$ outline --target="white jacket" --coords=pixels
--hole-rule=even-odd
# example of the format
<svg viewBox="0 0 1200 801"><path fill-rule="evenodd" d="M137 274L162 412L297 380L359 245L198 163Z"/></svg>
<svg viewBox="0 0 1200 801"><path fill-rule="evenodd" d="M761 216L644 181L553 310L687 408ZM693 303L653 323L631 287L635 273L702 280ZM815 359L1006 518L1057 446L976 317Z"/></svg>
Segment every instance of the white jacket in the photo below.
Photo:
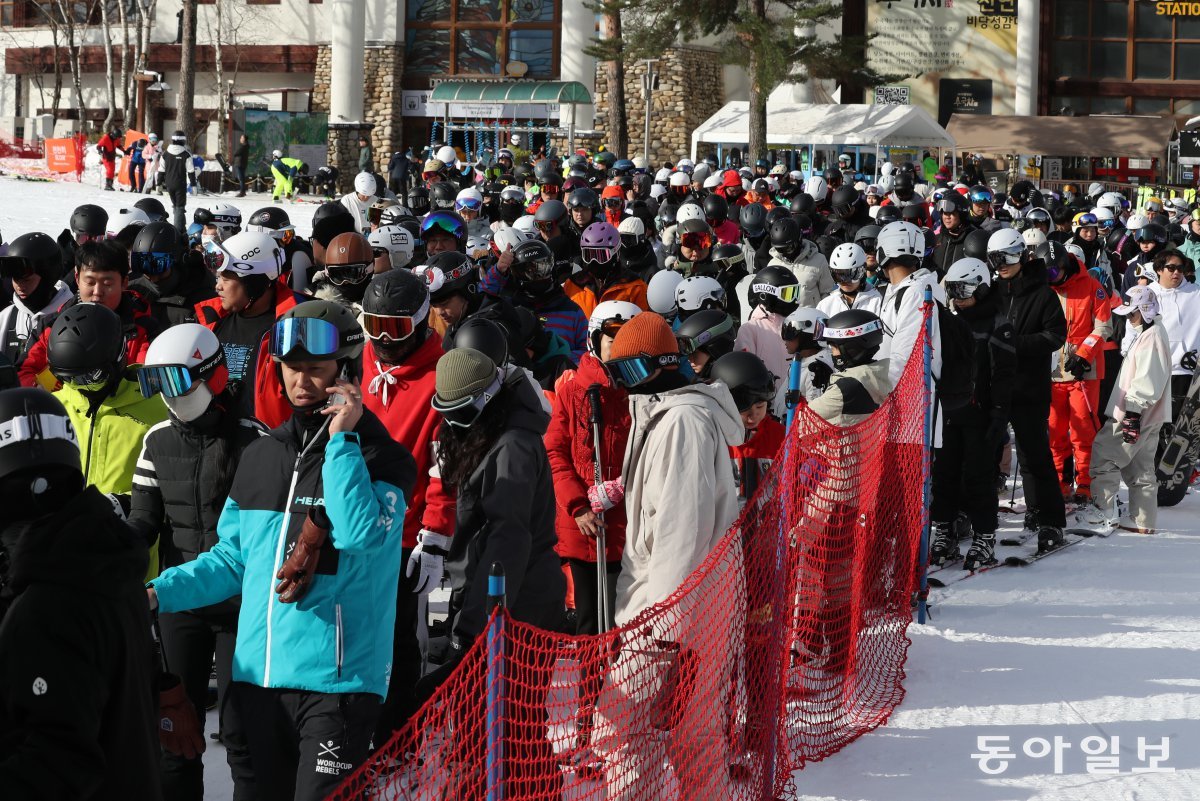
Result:
<svg viewBox="0 0 1200 801"><path fill-rule="evenodd" d="M1166 328L1159 323L1159 318L1151 325L1136 331L1122 362L1121 368L1111 394L1111 404L1108 415L1117 422L1124 419L1127 410L1141 413L1143 429L1170 421L1172 415L1170 386L1171 364L1171 347ZM1134 330L1130 324L1127 329Z"/></svg>
<svg viewBox="0 0 1200 801"><path fill-rule="evenodd" d="M645 609L666 599L706 558L738 516L738 494L728 448L742 444L745 430L731 395L724 384L695 384L658 394L630 396L631 428L623 465L627 519L626 540L615 600L615 619L618 625L628 624Z"/></svg>
<svg viewBox="0 0 1200 801"><path fill-rule="evenodd" d="M355 192L350 192L340 199L341 204L354 215L357 222L359 231L370 230L370 222L368 216L368 210L378 198L375 196L371 196L365 201L360 201Z"/></svg>
<svg viewBox="0 0 1200 801"><path fill-rule="evenodd" d="M815 308L820 300L837 287L828 268L828 261L815 244L808 240L802 240L800 251L794 260L785 258L773 247L769 250L771 258L767 266L779 266L791 270L795 275L800 285L798 303L800 307Z"/></svg>
<svg viewBox="0 0 1200 801"><path fill-rule="evenodd" d="M840 312L852 309L865 309L879 316L882 300L882 296L877 288L869 286L857 292L852 305L847 303L840 289L836 289L820 301L815 308L831 317Z"/></svg>
<svg viewBox="0 0 1200 801"><path fill-rule="evenodd" d="M880 317L885 327L885 337L876 359L887 359L889 364L888 381L893 388L897 385L910 359L921 358L921 353L913 353L924 322L923 308L925 286L932 286L934 300L946 304L945 291L938 282L936 274L924 267L913 272L899 284L887 286L882 299ZM932 347L931 372L935 379L941 375L942 357L938 317L935 312L932 317ZM942 414L936 409L933 445L939 448L941 443ZM895 301L896 294L904 290L898 310Z"/></svg>
<svg viewBox="0 0 1200 801"><path fill-rule="evenodd" d="M12 304L0 311L0 354L7 354L11 357L20 351L22 357L27 349L25 343L31 334L38 335L49 319L57 315L64 305L74 297L74 293L63 281L55 282L55 293L43 309L29 310L17 295L12 295Z"/></svg>
<svg viewBox="0 0 1200 801"><path fill-rule="evenodd" d="M1164 326L1169 339L1171 352L1172 373L1178 375L1191 375L1192 371L1179 366L1181 359L1188 351L1200 350L1200 286L1186 281L1177 288L1168 289L1153 281L1150 286L1158 299L1160 307L1160 315L1155 323ZM1131 327L1127 326L1127 340L1131 338L1129 334ZM1122 344L1127 347L1128 342Z"/></svg>

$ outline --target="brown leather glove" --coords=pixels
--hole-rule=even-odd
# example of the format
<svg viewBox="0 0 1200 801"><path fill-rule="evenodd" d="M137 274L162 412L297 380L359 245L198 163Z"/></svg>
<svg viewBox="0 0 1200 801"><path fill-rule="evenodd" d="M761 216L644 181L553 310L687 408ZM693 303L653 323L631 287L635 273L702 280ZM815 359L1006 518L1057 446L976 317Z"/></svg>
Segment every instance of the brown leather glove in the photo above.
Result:
<svg viewBox="0 0 1200 801"><path fill-rule="evenodd" d="M284 562L277 574L279 581L275 589L282 603L294 603L300 600L308 590L321 548L328 536L328 529L317 525L311 512L306 517L290 554Z"/></svg>
<svg viewBox="0 0 1200 801"><path fill-rule="evenodd" d="M159 733L161 746L166 750L187 759L195 759L205 752L205 739L196 712L195 707L187 696L178 677L169 673L163 673L159 681Z"/></svg>

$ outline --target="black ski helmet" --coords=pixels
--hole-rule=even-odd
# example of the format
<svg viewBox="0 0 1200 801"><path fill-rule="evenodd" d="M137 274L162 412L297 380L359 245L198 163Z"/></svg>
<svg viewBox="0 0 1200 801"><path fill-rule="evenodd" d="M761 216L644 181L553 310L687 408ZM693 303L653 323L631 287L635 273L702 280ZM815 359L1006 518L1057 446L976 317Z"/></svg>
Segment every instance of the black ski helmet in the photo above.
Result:
<svg viewBox="0 0 1200 801"><path fill-rule="evenodd" d="M510 269L510 274L519 288L531 297L536 298L549 293L556 287L554 274L555 258L553 253L545 242L538 240L530 240L519 245L513 252L513 260Z"/></svg>
<svg viewBox="0 0 1200 801"><path fill-rule="evenodd" d="M93 237L102 237L106 234L109 218L108 212L100 206L93 204L82 204L75 209L70 220L70 231L77 235L81 234Z"/></svg>
<svg viewBox="0 0 1200 801"><path fill-rule="evenodd" d="M298 304L284 313L272 328L270 339L270 355L276 363L335 360L353 378L360 375L360 357L366 340L366 336L355 315L348 307L336 302L319 299L313 299ZM289 343L281 340L277 335L284 320L320 319L332 323L337 332L336 347L332 353L311 353L305 343L292 344L287 350L283 350Z"/></svg>
<svg viewBox="0 0 1200 801"><path fill-rule="evenodd" d="M410 270L404 269L397 269L374 275L371 279L362 299L362 309L364 313L386 316L427 316L428 304L430 300L428 288L420 276ZM451 255L464 255L445 253L435 257Z"/></svg>
<svg viewBox="0 0 1200 801"><path fill-rule="evenodd" d="M791 216L793 216L789 208L781 206L775 206L766 212L765 223L765 227L769 230L776 221Z"/></svg>
<svg viewBox="0 0 1200 801"><path fill-rule="evenodd" d="M859 191L850 185L844 185L837 188L833 193L831 199L831 210L841 218L849 218L853 216L860 198Z"/></svg>
<svg viewBox="0 0 1200 801"><path fill-rule="evenodd" d="M0 276L7 279L22 278L32 273L36 273L44 280L54 280L63 273L63 255L61 249L55 240L46 234L39 232L31 232L18 237L10 243L4 256L0 257Z"/></svg>
<svg viewBox="0 0 1200 801"><path fill-rule="evenodd" d="M164 222L168 220L168 214L162 202L155 198L149 197L141 199L134 204L134 207L142 210L149 217L151 222Z"/></svg>
<svg viewBox="0 0 1200 801"><path fill-rule="evenodd" d="M721 382L727 386L739 411L745 412L758 402L769 402L775 397L776 391L775 385L776 379L759 356L747 351L729 352L718 359L711 369L711 376L714 382Z"/></svg>
<svg viewBox="0 0 1200 801"><path fill-rule="evenodd" d="M429 190L429 203L432 210L444 209L453 210L455 202L459 189L456 184L446 181L441 181L433 185Z"/></svg>
<svg viewBox="0 0 1200 801"><path fill-rule="evenodd" d="M825 322L820 340L830 345L837 345L840 354L833 356L835 366L840 370L868 363L873 360L883 342L884 334L884 325L877 315L865 309L851 309L839 313L831 317Z"/></svg>
<svg viewBox="0 0 1200 801"><path fill-rule="evenodd" d="M63 502L84 488L79 442L71 421L63 405L54 395L39 388L18 387L0 391L0 429L9 433L0 449L0 502L4 505L7 522L33 518L60 506Z"/></svg>
<svg viewBox="0 0 1200 801"><path fill-rule="evenodd" d="M700 372L699 378L709 378L713 362L732 351L736 336L736 328L730 315L721 309L705 309L691 315L681 323L675 334L682 355L688 356L696 352L703 352L709 354L710 360Z"/></svg>
<svg viewBox="0 0 1200 801"><path fill-rule="evenodd" d="M339 202L330 201L321 204L314 213L312 220L312 239L323 247L328 247L329 243L339 234L358 231L358 225L352 213Z"/></svg>
<svg viewBox="0 0 1200 801"><path fill-rule="evenodd" d="M666 229L676 224L678 210L679 206L673 202L665 202L659 206L655 219L655 229L660 233Z"/></svg>
<svg viewBox="0 0 1200 801"><path fill-rule="evenodd" d="M899 221L903 218L899 207L895 205L880 205L874 221L882 228L890 223Z"/></svg>
<svg viewBox="0 0 1200 801"><path fill-rule="evenodd" d="M535 222L551 222L561 224L565 219L567 215L567 206L560 201L555 199L551 199L543 202L539 205L534 215Z"/></svg>
<svg viewBox="0 0 1200 801"><path fill-rule="evenodd" d="M79 303L62 311L55 320L48 339L48 362L51 373L62 381L89 384L107 383L121 367L125 357L125 336L120 318L115 312L98 303Z"/></svg>
<svg viewBox="0 0 1200 801"><path fill-rule="evenodd" d="M785 211L785 216L773 222L770 228L770 246L787 259L793 259L801 249L802 237L799 221Z"/></svg>
<svg viewBox="0 0 1200 801"><path fill-rule="evenodd" d="M463 321L454 334L453 343L454 348L472 348L485 354L498 366L504 366L509 360L509 351L508 332L495 321L483 317L473 316Z"/></svg>
<svg viewBox="0 0 1200 801"><path fill-rule="evenodd" d="M790 210L793 215L802 213L810 215L815 214L817 206L814 198L810 194L803 192L794 195L791 203Z"/></svg>
<svg viewBox="0 0 1200 801"><path fill-rule="evenodd" d="M745 237L755 239L765 236L767 231L766 220L766 210L761 204L751 203L742 207L739 217L740 226Z"/></svg>
<svg viewBox="0 0 1200 801"><path fill-rule="evenodd" d="M419 216L428 212L430 208L430 199L429 192L423 185L410 189L406 196L406 205L414 214Z"/></svg>
<svg viewBox="0 0 1200 801"><path fill-rule="evenodd" d="M458 251L447 251L437 254L428 260L422 274L425 279L431 302L435 304L441 303L456 295L462 295L474 303L478 303L479 285L479 274L476 266L466 254Z"/></svg>
<svg viewBox="0 0 1200 801"><path fill-rule="evenodd" d="M566 198L566 205L569 210L579 208L590 208L594 213L598 213L600 209L600 201L599 197L594 190L589 187L580 187L569 193Z"/></svg>
<svg viewBox="0 0 1200 801"><path fill-rule="evenodd" d="M792 271L780 266L768 265L754 275L749 294L751 301L761 305L768 311L786 316L798 307L799 281Z"/></svg>
<svg viewBox="0 0 1200 801"><path fill-rule="evenodd" d="M703 199L702 206L705 216L709 224L714 228L727 221L729 212L729 207L727 199L719 194L713 193L708 195Z"/></svg>
<svg viewBox="0 0 1200 801"><path fill-rule="evenodd" d="M975 258L987 263L987 244L992 232L982 229L976 229L967 234L964 240L963 247L964 256Z"/></svg>
<svg viewBox="0 0 1200 801"><path fill-rule="evenodd" d="M164 222L152 222L142 227L135 239L130 253L169 253L177 257L182 249L180 238L177 229L171 224Z"/></svg>
<svg viewBox="0 0 1200 801"><path fill-rule="evenodd" d="M247 227L256 226L260 229L278 231L291 226L290 218L286 211L277 207L269 206L256 210L247 221Z"/></svg>
<svg viewBox="0 0 1200 801"><path fill-rule="evenodd" d="M912 198L914 194L915 184L912 174L903 170L895 177L893 185L893 190L897 198L906 202Z"/></svg>

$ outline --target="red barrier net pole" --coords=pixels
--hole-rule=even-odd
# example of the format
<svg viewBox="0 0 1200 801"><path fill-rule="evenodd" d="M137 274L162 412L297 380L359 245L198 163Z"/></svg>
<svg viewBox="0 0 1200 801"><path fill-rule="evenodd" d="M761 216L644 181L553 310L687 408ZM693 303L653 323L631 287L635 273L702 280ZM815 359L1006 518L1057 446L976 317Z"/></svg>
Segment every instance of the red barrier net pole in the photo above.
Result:
<svg viewBox="0 0 1200 801"><path fill-rule="evenodd" d="M621 628L596 637L568 637L507 620L505 628L502 768L497 785L486 772L486 648L482 637L422 710L332 795L332 799L618 799L634 801L795 798L794 771L834 753L884 722L901 701L922 519L924 478L929 467L923 419L930 397L923 378L920 340L895 391L876 413L852 428L833 427L803 406L768 479L715 550L670 598Z"/></svg>

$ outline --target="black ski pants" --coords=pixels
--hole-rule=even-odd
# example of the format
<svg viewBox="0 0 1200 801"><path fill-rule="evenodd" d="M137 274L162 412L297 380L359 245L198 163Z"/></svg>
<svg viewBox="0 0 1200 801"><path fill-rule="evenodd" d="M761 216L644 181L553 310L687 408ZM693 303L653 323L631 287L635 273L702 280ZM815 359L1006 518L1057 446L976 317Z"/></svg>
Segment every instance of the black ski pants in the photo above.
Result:
<svg viewBox="0 0 1200 801"><path fill-rule="evenodd" d="M952 523L960 510L969 517L975 533L993 534L998 528L998 498L994 487L995 467L991 446L987 441L987 425L966 424L947 421L943 427L941 448L935 451L932 472L932 493L931 520L936 523Z"/></svg>
<svg viewBox="0 0 1200 801"><path fill-rule="evenodd" d="M332 694L283 689L269 689L242 682L232 682L230 691L245 723L258 792L256 801L323 801L369 756L371 738L381 706L381 697L372 693Z"/></svg>
<svg viewBox="0 0 1200 801"><path fill-rule="evenodd" d="M568 559L567 563L571 572L577 621L574 634L583 635L593 635L599 633L599 608L597 570L596 563L577 559ZM608 596L608 607L605 617L611 630L615 605L616 585L621 566L618 562L606 564L606 580Z"/></svg>
<svg viewBox="0 0 1200 801"><path fill-rule="evenodd" d="M397 599L397 609L394 626L392 672L387 696L380 713L374 739L377 747L383 746L396 730L403 728L418 708L415 689L424 667L422 632L426 627L426 621L418 619L427 606L414 591L419 574L416 570L411 578L405 574L405 568L413 549L403 549Z"/></svg>
<svg viewBox="0 0 1200 801"><path fill-rule="evenodd" d="M1017 453L1027 509L1036 511L1039 525L1066 528L1064 500L1050 450L1048 429L1049 405L1048 399L1046 403L1014 404L1011 410L1010 421L1015 436Z"/></svg>
<svg viewBox="0 0 1200 801"><path fill-rule="evenodd" d="M233 801L255 801L254 777L244 733L236 708L230 701L228 689L231 679L232 659L236 635L236 618L205 617L189 613L162 613L159 617L163 648L170 670L179 676L203 727L205 721L210 674L215 664L218 688L219 730L234 784ZM202 758L187 759L163 750L161 759L162 781L164 801L201 801L204 796L204 770Z"/></svg>

